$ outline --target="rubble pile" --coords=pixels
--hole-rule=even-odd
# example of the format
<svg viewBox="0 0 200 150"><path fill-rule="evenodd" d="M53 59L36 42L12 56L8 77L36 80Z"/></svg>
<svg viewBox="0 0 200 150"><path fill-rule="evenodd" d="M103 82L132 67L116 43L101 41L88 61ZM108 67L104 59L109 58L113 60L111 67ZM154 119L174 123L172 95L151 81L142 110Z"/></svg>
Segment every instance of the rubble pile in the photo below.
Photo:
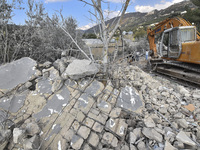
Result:
<svg viewBox="0 0 200 150"><path fill-rule="evenodd" d="M0 149L22 149L26 150L39 149L56 149L61 150L70 149L81 150L99 149L108 150L112 149L121 150L136 150L153 149L157 150L188 149L198 149L200 138L200 130L199 126L200 116L200 90L193 90L174 84L167 82L161 82L152 78L137 67L125 64L112 71L112 80L108 80L106 85L99 81L95 76L99 71L99 65L87 60L78 60L74 58L69 59L64 56L53 63L49 62L42 64L38 64L33 60L29 58L24 58L6 65L0 67L0 132L1 136L0 143ZM12 74L8 74L9 70L13 70ZM120 83L117 88L115 81Z"/></svg>
<svg viewBox="0 0 200 150"><path fill-rule="evenodd" d="M146 107L142 109L142 114L138 117L138 121L133 120L129 122L128 127L129 134L130 144L134 145L134 150L136 146L139 149L147 149L150 147L154 149L163 149L167 150L176 149L198 149L200 141L200 127L199 129L200 121L199 115L200 113L200 90L196 89L192 89L186 88L175 83L165 80L158 80L146 73L136 66L129 65L125 65L113 66L115 70L113 74L114 81L119 81L120 86L127 86L135 87L142 97ZM134 122L134 127L133 125L132 122Z"/></svg>

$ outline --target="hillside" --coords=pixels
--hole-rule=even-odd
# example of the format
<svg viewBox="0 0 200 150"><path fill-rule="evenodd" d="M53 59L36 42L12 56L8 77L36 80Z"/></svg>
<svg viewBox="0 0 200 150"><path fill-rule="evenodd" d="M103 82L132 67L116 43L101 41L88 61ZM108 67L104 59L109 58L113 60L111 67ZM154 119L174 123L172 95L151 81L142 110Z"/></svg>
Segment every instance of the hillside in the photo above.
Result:
<svg viewBox="0 0 200 150"><path fill-rule="evenodd" d="M144 25L145 26L154 23L158 22L166 18L171 16L175 16L186 10L186 7L191 8L195 8L195 6L189 1L182 1L184 2L177 3L165 9L159 10L154 10L148 13L146 13L134 12L125 14L121 25L122 30L124 30L129 31L134 29L134 27L136 27L140 25ZM98 30L98 26L95 26L85 31L85 33L93 33L94 28L97 32ZM106 21L106 24L112 24L112 23L116 18L116 17Z"/></svg>

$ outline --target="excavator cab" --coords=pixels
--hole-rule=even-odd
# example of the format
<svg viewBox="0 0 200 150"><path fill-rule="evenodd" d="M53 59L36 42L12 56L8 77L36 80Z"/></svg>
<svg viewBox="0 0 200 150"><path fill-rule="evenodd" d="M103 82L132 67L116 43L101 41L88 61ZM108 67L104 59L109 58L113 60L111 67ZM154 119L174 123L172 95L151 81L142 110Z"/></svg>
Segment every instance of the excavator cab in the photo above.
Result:
<svg viewBox="0 0 200 150"><path fill-rule="evenodd" d="M176 27L168 29L163 32L159 48L159 55L160 53L161 57L168 58L178 59L180 56L182 52L182 43L193 42L197 41L196 40L196 27L192 26L183 26L179 27Z"/></svg>

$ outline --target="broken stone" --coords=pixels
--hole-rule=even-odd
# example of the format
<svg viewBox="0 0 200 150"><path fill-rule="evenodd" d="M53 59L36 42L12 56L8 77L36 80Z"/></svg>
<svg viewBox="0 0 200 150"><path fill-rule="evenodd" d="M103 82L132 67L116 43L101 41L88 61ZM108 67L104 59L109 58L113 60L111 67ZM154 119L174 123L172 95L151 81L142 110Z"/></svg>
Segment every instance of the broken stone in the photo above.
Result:
<svg viewBox="0 0 200 150"><path fill-rule="evenodd" d="M22 138L24 135L24 130L22 130L18 128L14 128L13 133L13 142L16 143L16 144L21 142Z"/></svg>
<svg viewBox="0 0 200 150"><path fill-rule="evenodd" d="M146 137L150 139L155 140L158 142L162 142L163 138L161 134L158 133L155 129L149 128L144 127L142 131L142 132Z"/></svg>
<svg viewBox="0 0 200 150"><path fill-rule="evenodd" d="M70 93L67 87L63 86L63 88L61 90L50 97L46 104L41 111L35 114L34 113L34 117L38 120L44 117L46 117L52 115L53 113L57 113L61 112L63 107L65 107L68 103L68 102L70 99Z"/></svg>
<svg viewBox="0 0 200 150"><path fill-rule="evenodd" d="M28 90L25 91L19 94L15 94L14 96L6 97L5 97L1 99L0 100L0 108L3 108L1 109L6 110L12 113L15 113L23 107L24 103L29 92Z"/></svg>
<svg viewBox="0 0 200 150"><path fill-rule="evenodd" d="M177 122L179 126L183 128L187 128L188 126L188 124L186 120L184 119L178 119Z"/></svg>
<svg viewBox="0 0 200 150"><path fill-rule="evenodd" d="M141 107L143 107L143 103L139 95L139 94L135 88L130 87L126 86L125 88L122 88L119 96L117 100L117 104L116 105L121 108L127 110L131 111L132 112L140 112Z"/></svg>
<svg viewBox="0 0 200 150"><path fill-rule="evenodd" d="M112 141L111 146L115 148L116 146L117 148L118 143L118 139L114 136Z"/></svg>
<svg viewBox="0 0 200 150"><path fill-rule="evenodd" d="M176 119L182 119L184 115L180 112L179 112L175 114L174 117Z"/></svg>
<svg viewBox="0 0 200 150"><path fill-rule="evenodd" d="M114 135L108 132L105 132L103 136L103 139L107 142L105 143L111 144L112 141L114 136L112 136Z"/></svg>
<svg viewBox="0 0 200 150"><path fill-rule="evenodd" d="M70 63L64 72L64 74L68 75L70 78L76 80L84 77L89 75L93 75L97 73L98 71L99 73L99 70L96 64L88 60L82 59L84 60L73 60L72 63Z"/></svg>
<svg viewBox="0 0 200 150"><path fill-rule="evenodd" d="M173 145L175 147L179 149L184 149L184 144L183 143L179 141L175 141Z"/></svg>
<svg viewBox="0 0 200 150"><path fill-rule="evenodd" d="M118 108L113 108L109 115L111 118L118 118L120 116L121 112L121 108L116 107Z"/></svg>
<svg viewBox="0 0 200 150"><path fill-rule="evenodd" d="M60 77L56 79L52 85L52 91L53 93L61 89L64 83L64 80Z"/></svg>
<svg viewBox="0 0 200 150"><path fill-rule="evenodd" d="M107 122L106 124L106 128L121 138L124 136L125 136L128 125L126 124L124 119L114 119L110 118Z"/></svg>
<svg viewBox="0 0 200 150"><path fill-rule="evenodd" d="M178 149L174 147L167 141L166 140L164 150L176 150Z"/></svg>
<svg viewBox="0 0 200 150"><path fill-rule="evenodd" d="M155 124L152 118L150 117L148 117L144 119L144 125L145 123L146 127L151 128L151 127L155 127Z"/></svg>
<svg viewBox="0 0 200 150"><path fill-rule="evenodd" d="M41 65L43 66L41 67L50 68L50 66L53 64L51 62L47 61Z"/></svg>
<svg viewBox="0 0 200 150"><path fill-rule="evenodd" d="M104 88L104 87L103 83L99 82L95 80L96 81L94 81L89 85L90 86L86 88L85 91L86 93L94 97L98 96L102 91Z"/></svg>
<svg viewBox="0 0 200 150"><path fill-rule="evenodd" d="M33 136L40 133L41 130L40 129L38 125L34 122L31 122L27 124L26 127L26 131L27 135Z"/></svg>
<svg viewBox="0 0 200 150"><path fill-rule="evenodd" d="M146 146L144 142L142 141L140 141L137 145L138 150L145 150L146 148Z"/></svg>
<svg viewBox="0 0 200 150"><path fill-rule="evenodd" d="M0 150L4 150L4 149L9 141L9 139L11 136L11 130L0 130Z"/></svg>
<svg viewBox="0 0 200 150"><path fill-rule="evenodd" d="M29 150L38 149L40 144L39 139L40 138L36 135L35 135L29 139L25 140L25 143L24 141L23 146L25 150Z"/></svg>
<svg viewBox="0 0 200 150"><path fill-rule="evenodd" d="M89 140L88 139L89 144L93 146L93 147L97 147L97 146L99 143L99 137L96 133L92 132L90 135Z"/></svg>
<svg viewBox="0 0 200 150"><path fill-rule="evenodd" d="M98 108L102 111L108 114L109 114L112 108L110 103L107 102L103 100L101 102L97 104Z"/></svg>
<svg viewBox="0 0 200 150"><path fill-rule="evenodd" d="M137 150L137 148L133 145L131 143L130 148L130 150Z"/></svg>
<svg viewBox="0 0 200 150"><path fill-rule="evenodd" d="M191 140L185 133L186 132L180 131L176 137L177 140L185 144L192 146L196 146L196 143Z"/></svg>
<svg viewBox="0 0 200 150"><path fill-rule="evenodd" d="M194 97L192 98L200 99L200 91L198 90L194 92L192 96Z"/></svg>
<svg viewBox="0 0 200 150"><path fill-rule="evenodd" d="M4 65L0 66L0 90L3 91L9 91L11 90L20 84L22 84L32 79L32 78L36 72L36 66L37 64L33 59L26 57L20 59Z"/></svg>

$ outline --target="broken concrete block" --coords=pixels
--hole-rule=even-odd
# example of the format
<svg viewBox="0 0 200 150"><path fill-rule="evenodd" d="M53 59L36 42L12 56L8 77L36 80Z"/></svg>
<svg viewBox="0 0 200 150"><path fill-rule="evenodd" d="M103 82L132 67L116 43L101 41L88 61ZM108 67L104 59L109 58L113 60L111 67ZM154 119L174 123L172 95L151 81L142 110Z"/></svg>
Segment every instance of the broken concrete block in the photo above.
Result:
<svg viewBox="0 0 200 150"><path fill-rule="evenodd" d="M130 87L126 86L125 88L122 88L119 96L117 100L117 104L116 104L117 106L122 108L123 109L133 112L137 112L143 107L143 103L139 95L139 94L135 88Z"/></svg>
<svg viewBox="0 0 200 150"><path fill-rule="evenodd" d="M99 82L95 80L96 81L94 81L89 85L90 86L86 88L85 92L90 95L94 97L98 96L102 91L104 88L104 87L103 83Z"/></svg>
<svg viewBox="0 0 200 150"><path fill-rule="evenodd" d="M2 108L4 110L10 111L11 113L15 113L19 110L20 110L21 107L23 107L24 103L29 92L28 90L26 91L25 91L19 94L17 94L13 96L8 97L4 97L0 99L0 108Z"/></svg>
<svg viewBox="0 0 200 150"><path fill-rule="evenodd" d="M176 137L177 140L185 144L192 146L196 146L196 143L191 140L183 131L180 131Z"/></svg>
<svg viewBox="0 0 200 150"><path fill-rule="evenodd" d="M155 140L158 142L162 142L163 138L161 134L156 131L155 129L149 128L144 127L142 131L142 132L146 137L150 139Z"/></svg>
<svg viewBox="0 0 200 150"><path fill-rule="evenodd" d="M109 114L112 108L110 103L107 102L103 100L101 102L97 104L97 107L102 111L108 114Z"/></svg>
<svg viewBox="0 0 200 150"><path fill-rule="evenodd" d="M11 130L0 130L0 150L4 150L4 149L9 141L9 139L11 136Z"/></svg>
<svg viewBox="0 0 200 150"><path fill-rule="evenodd" d="M111 118L118 118L120 116L121 112L121 108L116 107L118 108L113 108L109 115Z"/></svg>
<svg viewBox="0 0 200 150"><path fill-rule="evenodd" d="M66 86L62 86L64 87L59 91L51 96L44 107L43 108L40 112L34 114L33 116L38 120L42 119L41 118L49 116L53 114L54 113L59 113L61 112L63 107L65 107L68 103L70 99L70 93L67 87Z"/></svg>
<svg viewBox="0 0 200 150"><path fill-rule="evenodd" d="M17 144L18 143L20 143L22 139L23 136L24 138L24 135L25 131L18 128L14 128L13 133L13 142Z"/></svg>
<svg viewBox="0 0 200 150"><path fill-rule="evenodd" d="M23 144L24 150L29 150L38 149L40 144L39 136L37 135L35 135L29 139L26 139L24 143Z"/></svg>
<svg viewBox="0 0 200 150"><path fill-rule="evenodd" d="M33 59L26 57L20 59L4 65L0 66L0 91L9 91L11 90L20 84L22 84L28 81L33 77L36 72L36 67L37 63Z"/></svg>
<svg viewBox="0 0 200 150"><path fill-rule="evenodd" d="M38 126L36 122L31 122L27 124L26 127L26 131L27 135L33 136L40 133L41 131L40 127Z"/></svg>
<svg viewBox="0 0 200 150"><path fill-rule="evenodd" d="M128 125L126 124L124 119L114 119L110 118L107 122L106 124L106 128L112 132L114 134L115 134L121 138L125 136Z"/></svg>
<svg viewBox="0 0 200 150"><path fill-rule="evenodd" d="M68 75L71 79L77 80L84 77L89 75L93 75L97 73L98 71L99 73L99 70L97 66L98 65L88 60L82 59L84 60L80 60L76 59L78 60L73 60L72 63L70 63L64 72L64 74Z"/></svg>
<svg viewBox="0 0 200 150"><path fill-rule="evenodd" d="M166 140L164 150L176 150L178 149L174 147L167 141Z"/></svg>
<svg viewBox="0 0 200 150"><path fill-rule="evenodd" d="M144 119L144 123L146 126L147 127L152 128L150 127L155 127L156 126L152 118L150 117L148 117Z"/></svg>
<svg viewBox="0 0 200 150"><path fill-rule="evenodd" d="M107 141L106 142L106 143L111 144L111 143L113 139L114 135L108 132L105 132L103 136L103 140Z"/></svg>

